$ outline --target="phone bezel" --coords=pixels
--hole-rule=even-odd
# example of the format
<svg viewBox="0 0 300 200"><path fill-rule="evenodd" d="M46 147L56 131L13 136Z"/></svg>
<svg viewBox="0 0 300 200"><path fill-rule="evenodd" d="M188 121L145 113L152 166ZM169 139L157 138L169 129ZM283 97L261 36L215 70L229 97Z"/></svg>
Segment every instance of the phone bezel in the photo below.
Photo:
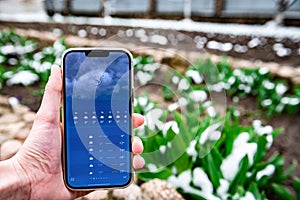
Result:
<svg viewBox="0 0 300 200"><path fill-rule="evenodd" d="M87 191L97 189L109 189L124 188L129 186L133 181L133 177L134 172L132 166L133 166L132 161L133 156L132 149L132 142L130 142L129 146L130 150L130 174L129 172L130 177L128 182L123 185L113 185L103 186L105 185L97 186L72 187L74 186L70 185L67 179L67 171L66 158L67 160L66 151L65 128L66 124L65 123L65 109L64 109L66 101L65 100L65 72L64 74L65 66L65 61L66 55L72 52L83 52L85 53L93 51L100 51L119 52L123 52L128 56L129 60L129 72L130 70L129 77L129 93L130 98L129 103L130 103L129 107L131 119L130 122L130 128L129 141L133 141L132 140L132 136L133 126L132 120L133 110L133 103L132 92L134 87L133 76L133 72L132 55L127 49L121 48L70 48L65 50L62 56L62 62L61 66L62 70L62 79L63 83L62 96L62 129L63 135L62 140L62 152L63 176L64 182L67 188L71 190L78 191Z"/></svg>

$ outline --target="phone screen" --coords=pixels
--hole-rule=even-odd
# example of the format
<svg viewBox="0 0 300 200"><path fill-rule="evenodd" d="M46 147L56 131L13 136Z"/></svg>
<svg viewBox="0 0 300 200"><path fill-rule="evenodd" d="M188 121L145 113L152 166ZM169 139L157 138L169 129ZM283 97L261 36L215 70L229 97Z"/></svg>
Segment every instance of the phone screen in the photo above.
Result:
<svg viewBox="0 0 300 200"><path fill-rule="evenodd" d="M65 178L66 184L71 188L75 189L117 187L121 187L130 183L132 177L131 172L131 86L131 57L128 52L121 50L69 50L65 55L63 59L64 99L64 156Z"/></svg>

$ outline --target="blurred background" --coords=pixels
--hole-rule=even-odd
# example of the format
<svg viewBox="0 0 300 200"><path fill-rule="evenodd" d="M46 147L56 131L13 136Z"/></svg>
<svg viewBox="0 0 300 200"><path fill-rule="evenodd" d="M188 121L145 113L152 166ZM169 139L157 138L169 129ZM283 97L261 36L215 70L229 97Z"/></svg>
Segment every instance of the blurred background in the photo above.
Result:
<svg viewBox="0 0 300 200"><path fill-rule="evenodd" d="M129 49L134 57L135 91L134 111L143 114L146 120L145 125L134 132L144 143L145 168L137 173L135 183L125 190L97 191L79 199L300 199L300 155L298 148L300 141L300 26L300 0L43 0L0 0L0 160L8 159L16 153L28 135L36 112L39 106L52 64L61 64L61 56L63 51L70 47L100 47L104 46L123 47Z"/></svg>

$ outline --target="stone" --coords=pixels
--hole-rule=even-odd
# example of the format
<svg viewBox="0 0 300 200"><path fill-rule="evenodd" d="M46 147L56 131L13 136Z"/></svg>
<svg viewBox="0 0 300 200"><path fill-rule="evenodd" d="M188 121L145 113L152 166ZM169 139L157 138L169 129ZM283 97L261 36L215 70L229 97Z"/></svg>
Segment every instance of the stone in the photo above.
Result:
<svg viewBox="0 0 300 200"><path fill-rule="evenodd" d="M4 142L3 142L0 148L0 160L5 160L10 158L18 152L22 145L22 142L18 140L8 140Z"/></svg>
<svg viewBox="0 0 300 200"><path fill-rule="evenodd" d="M291 80L293 84L298 85L300 84L300 76L296 76L298 77L293 77Z"/></svg>
<svg viewBox="0 0 300 200"><path fill-rule="evenodd" d="M113 195L112 193L113 199L118 200L141 200L141 195L142 197L140 186L139 188L136 184L132 184L126 188L122 189L117 189L113 190Z"/></svg>
<svg viewBox="0 0 300 200"><path fill-rule="evenodd" d="M6 124L18 122L20 121L20 119L17 115L10 113L9 113L2 115L0 118L0 124Z"/></svg>
<svg viewBox="0 0 300 200"><path fill-rule="evenodd" d="M283 78L291 78L295 76L296 75L295 72L292 67L286 66L282 66L278 69L277 74L277 75Z"/></svg>
<svg viewBox="0 0 300 200"><path fill-rule="evenodd" d="M109 196L110 191L108 190L98 190L94 191L90 193L89 194L84 196L80 198L77 199L88 200L106 200L110 199Z"/></svg>
<svg viewBox="0 0 300 200"><path fill-rule="evenodd" d="M36 113L35 115L35 113L30 111L30 112L24 114L23 116L23 120L26 122L31 122L32 123L34 121Z"/></svg>
<svg viewBox="0 0 300 200"><path fill-rule="evenodd" d="M0 133L4 134L8 134L9 136L9 138L14 138L16 134L22 130L26 124L24 123L26 122L21 121L17 122L8 124L0 124Z"/></svg>
<svg viewBox="0 0 300 200"><path fill-rule="evenodd" d="M16 133L15 138L16 139L23 141L27 138L30 132L30 129L24 129L20 130L20 131Z"/></svg>
<svg viewBox="0 0 300 200"><path fill-rule="evenodd" d="M0 116L5 115L7 113L11 112L11 109L8 107L4 107L0 106Z"/></svg>
<svg viewBox="0 0 300 200"><path fill-rule="evenodd" d="M0 106L3 107L1 106L5 107L9 107L8 98L4 96L0 96Z"/></svg>
<svg viewBox="0 0 300 200"><path fill-rule="evenodd" d="M142 194L142 199L145 200L154 200L158 199L163 200L170 200L168 199L177 200L184 200L184 199L177 191L177 190L172 187L166 181L158 179L155 179L151 180L142 184L141 186Z"/></svg>
<svg viewBox="0 0 300 200"><path fill-rule="evenodd" d="M6 141L7 140L9 139L5 136L6 135L0 134L0 135L0 145ZM1 152L0 151L0 153L1 153Z"/></svg>
<svg viewBox="0 0 300 200"><path fill-rule="evenodd" d="M13 109L14 113L21 114L23 114L29 112L30 109L28 107L21 105L18 106Z"/></svg>

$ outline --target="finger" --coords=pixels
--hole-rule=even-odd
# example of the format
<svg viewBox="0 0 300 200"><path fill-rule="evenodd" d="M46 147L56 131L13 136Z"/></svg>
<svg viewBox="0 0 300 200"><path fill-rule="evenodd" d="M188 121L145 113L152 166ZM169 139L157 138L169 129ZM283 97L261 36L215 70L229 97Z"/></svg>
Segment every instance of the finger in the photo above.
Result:
<svg viewBox="0 0 300 200"><path fill-rule="evenodd" d="M136 169L144 168L143 167L145 163L144 159L139 155L134 155L133 160L133 167Z"/></svg>
<svg viewBox="0 0 300 200"><path fill-rule="evenodd" d="M140 138L136 137L134 137L132 144L132 152L135 154L140 154L142 153L144 148L142 142Z"/></svg>
<svg viewBox="0 0 300 200"><path fill-rule="evenodd" d="M144 123L144 117L142 115L138 114L134 113L136 114L133 114L133 124L134 128L136 128L140 126Z"/></svg>
<svg viewBox="0 0 300 200"><path fill-rule="evenodd" d="M59 122L60 111L61 99L62 85L61 70L59 66L55 65L54 64L51 68L51 74L47 83L44 94L42 102L38 112L37 111L36 119L39 120L43 120L49 122Z"/></svg>

